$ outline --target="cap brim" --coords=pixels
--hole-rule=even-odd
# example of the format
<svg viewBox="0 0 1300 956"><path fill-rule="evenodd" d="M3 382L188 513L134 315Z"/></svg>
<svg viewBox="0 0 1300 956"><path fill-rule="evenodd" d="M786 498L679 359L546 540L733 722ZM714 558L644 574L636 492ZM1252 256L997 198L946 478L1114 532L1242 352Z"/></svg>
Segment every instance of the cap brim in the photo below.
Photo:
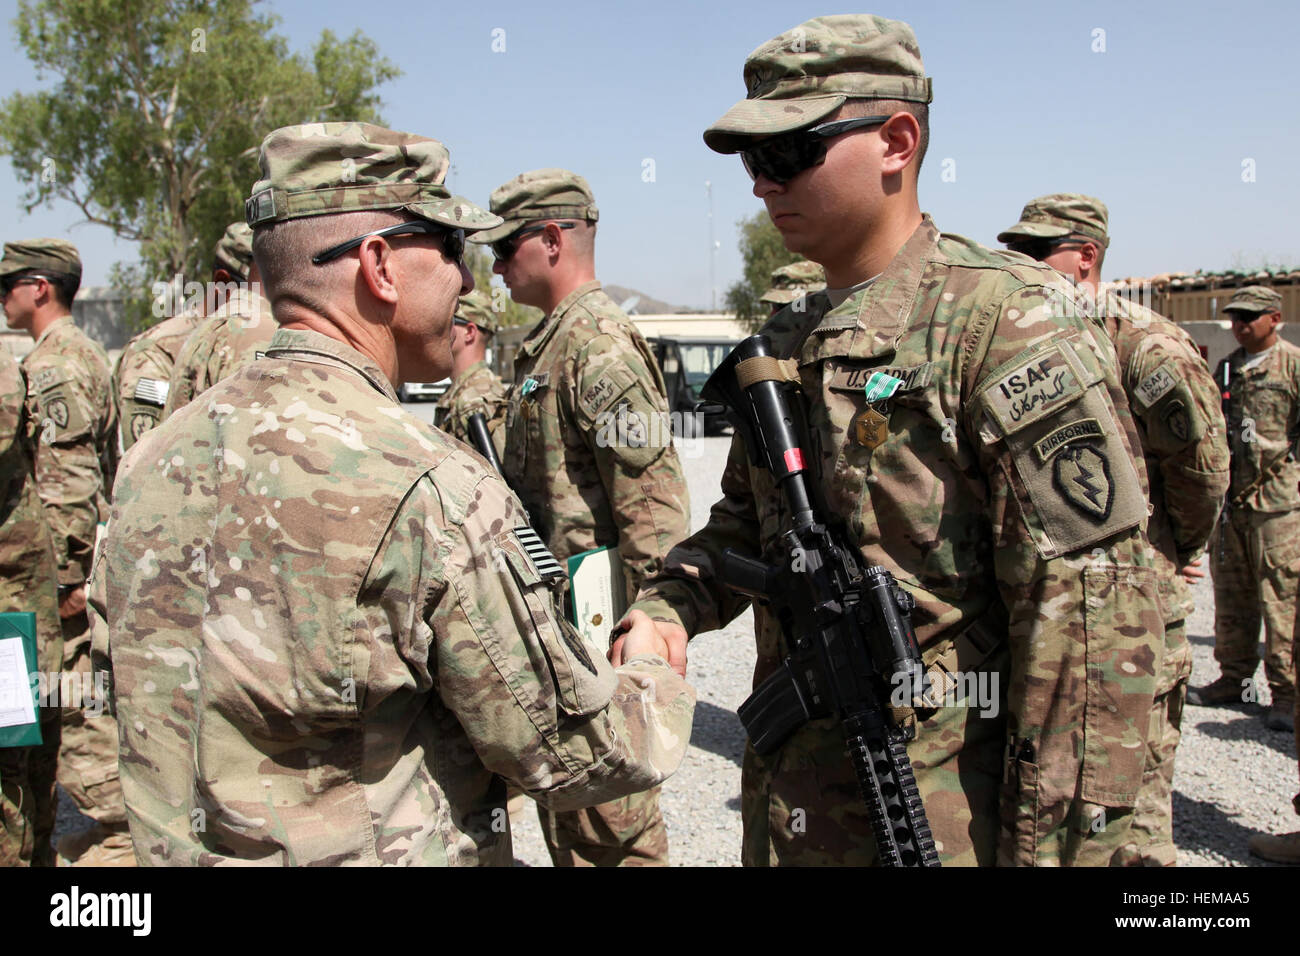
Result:
<svg viewBox="0 0 1300 956"><path fill-rule="evenodd" d="M7 262L0 259L0 276L10 274L32 268L30 265L20 263L11 261Z"/></svg>
<svg viewBox="0 0 1300 956"><path fill-rule="evenodd" d="M997 241L1004 244L1021 239L1047 239L1062 238L1073 234L1069 228L1045 223L1029 222L1021 222L998 234Z"/></svg>
<svg viewBox="0 0 1300 956"><path fill-rule="evenodd" d="M474 233L499 227L503 221L500 217L481 208L463 197L453 196L446 199L435 200L403 207L411 212L424 218L455 229L462 229L467 233Z"/></svg>
<svg viewBox="0 0 1300 956"><path fill-rule="evenodd" d="M703 138L708 147L717 152L727 154L736 153L749 146L753 140L796 130L814 123L838 109L849 98L843 93L833 93L805 97L784 99L745 99L736 104L704 133Z"/></svg>
<svg viewBox="0 0 1300 956"><path fill-rule="evenodd" d="M486 244L492 243L510 236L527 224L528 220L518 219L500 220L500 224L492 228L477 232L469 238L475 243Z"/></svg>
<svg viewBox="0 0 1300 956"><path fill-rule="evenodd" d="M1264 307L1256 305L1238 304L1229 304L1223 307L1221 311L1226 312L1243 312L1257 314L1263 314L1275 311L1280 311L1279 308Z"/></svg>

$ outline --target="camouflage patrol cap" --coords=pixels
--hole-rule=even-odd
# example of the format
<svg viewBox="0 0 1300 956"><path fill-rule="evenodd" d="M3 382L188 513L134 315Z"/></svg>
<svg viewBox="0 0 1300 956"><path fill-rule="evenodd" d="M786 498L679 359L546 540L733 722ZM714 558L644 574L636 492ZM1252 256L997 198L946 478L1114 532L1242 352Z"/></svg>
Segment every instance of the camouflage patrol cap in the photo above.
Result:
<svg viewBox="0 0 1300 956"><path fill-rule="evenodd" d="M1282 303L1282 295L1274 289L1264 286L1254 285L1239 288L1233 295L1229 303L1223 307L1223 311L1236 311L1256 313L1261 314L1281 311Z"/></svg>
<svg viewBox="0 0 1300 956"><path fill-rule="evenodd" d="M262 142L259 159L262 174L245 206L247 224L252 227L302 217L384 209L402 210L445 226L470 231L498 225L500 220L462 197L453 197L443 185L450 157L442 142L365 123L333 122L284 127L271 132Z"/></svg>
<svg viewBox="0 0 1300 956"><path fill-rule="evenodd" d="M1108 245L1108 209L1099 199L1081 194L1059 193L1035 198L1025 205L1020 216L1020 221L998 235L997 240L1003 244L1025 239L1051 239L1080 235L1097 242L1104 248Z"/></svg>
<svg viewBox="0 0 1300 956"><path fill-rule="evenodd" d="M68 241L54 238L39 238L5 243L3 257L0 261L0 276L28 270L39 270L52 273L80 277L82 273L82 264L76 247Z"/></svg>
<svg viewBox="0 0 1300 956"><path fill-rule="evenodd" d="M474 234L474 242L489 243L508 237L531 221L579 219L594 222L598 221L598 210L589 184L582 176L561 168L544 168L523 173L493 191L490 197L490 211L504 219L503 225Z"/></svg>
<svg viewBox="0 0 1300 956"><path fill-rule="evenodd" d="M907 23L864 14L824 16L809 20L756 48L745 61L744 74L747 95L704 133L705 144L719 153L734 153L746 148L751 140L799 129L826 117L850 99L888 99L928 104L932 99L932 81L926 77L915 35Z"/></svg>
<svg viewBox="0 0 1300 956"><path fill-rule="evenodd" d="M216 246L214 253L214 268L223 268L232 274L246 279L253 261L252 244L252 230L244 221L230 224Z"/></svg>
<svg viewBox="0 0 1300 956"><path fill-rule="evenodd" d="M767 303L784 305L792 302L801 296L826 289L825 273L822 266L814 262L803 260L780 267L771 273L771 286L758 301Z"/></svg>
<svg viewBox="0 0 1300 956"><path fill-rule="evenodd" d="M475 289L467 295L459 297L458 304L455 317L474 324L479 330L490 335L495 333L498 327L496 316L491 307L491 300L487 295Z"/></svg>

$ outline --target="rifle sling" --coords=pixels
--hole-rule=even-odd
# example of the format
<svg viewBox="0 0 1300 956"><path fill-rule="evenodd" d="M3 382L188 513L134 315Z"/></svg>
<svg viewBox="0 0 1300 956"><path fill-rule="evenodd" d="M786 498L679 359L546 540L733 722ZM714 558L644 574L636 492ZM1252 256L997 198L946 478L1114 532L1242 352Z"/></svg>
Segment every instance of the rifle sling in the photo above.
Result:
<svg viewBox="0 0 1300 956"><path fill-rule="evenodd" d="M977 672L981 667L1005 641L1007 634L1006 614L990 609L945 645L939 645L942 650L932 658L927 655L926 671L930 696L915 700L922 711L929 711L945 705L948 695L958 684L960 674ZM918 707L891 706L894 716L900 725L909 730L915 726ZM922 719L930 714L922 714Z"/></svg>
<svg viewBox="0 0 1300 956"><path fill-rule="evenodd" d="M1244 507L1245 501L1263 486L1265 482L1280 472L1283 467L1292 460L1291 453L1287 452L1277 459L1244 490L1228 501L1227 508L1234 509Z"/></svg>
<svg viewBox="0 0 1300 956"><path fill-rule="evenodd" d="M799 383L797 360L791 359L782 360L771 356L755 356L738 363L735 368L736 379L742 389L746 389L758 382L767 381Z"/></svg>

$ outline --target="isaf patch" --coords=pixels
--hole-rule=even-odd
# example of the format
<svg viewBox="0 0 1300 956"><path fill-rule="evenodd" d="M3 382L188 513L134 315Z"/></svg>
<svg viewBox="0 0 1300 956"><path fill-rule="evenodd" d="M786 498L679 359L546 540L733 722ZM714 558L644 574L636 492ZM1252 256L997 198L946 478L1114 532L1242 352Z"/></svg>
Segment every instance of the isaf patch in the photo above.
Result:
<svg viewBox="0 0 1300 956"><path fill-rule="evenodd" d="M1052 414L1082 394L1085 387L1080 374L1062 347L1058 346L1037 355L1002 376L984 392L984 399L1005 433L1009 434Z"/></svg>
<svg viewBox="0 0 1300 956"><path fill-rule="evenodd" d="M607 376L602 376L597 381L586 389L580 398L580 403L585 413L589 416L594 416L604 409L609 402L615 397L616 391L615 383Z"/></svg>
<svg viewBox="0 0 1300 956"><path fill-rule="evenodd" d="M1053 470L1053 482L1066 501L1079 511L1097 523L1104 522L1110 515L1114 492L1109 463L1103 453L1089 445L1069 445L1064 448L1056 458Z"/></svg>
<svg viewBox="0 0 1300 956"><path fill-rule="evenodd" d="M1139 403L1144 409L1151 407L1175 387L1176 381L1167 366L1162 365L1135 387L1135 396Z"/></svg>
<svg viewBox="0 0 1300 956"><path fill-rule="evenodd" d="M45 392L63 383L65 380L61 369L56 367L48 367L38 371L31 379L32 387L39 392Z"/></svg>

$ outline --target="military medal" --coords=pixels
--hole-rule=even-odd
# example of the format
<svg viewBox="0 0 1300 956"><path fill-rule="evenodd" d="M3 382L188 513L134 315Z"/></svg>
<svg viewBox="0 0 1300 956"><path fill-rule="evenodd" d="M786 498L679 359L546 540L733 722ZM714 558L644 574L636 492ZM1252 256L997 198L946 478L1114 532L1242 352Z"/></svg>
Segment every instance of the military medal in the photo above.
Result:
<svg viewBox="0 0 1300 956"><path fill-rule="evenodd" d="M858 443L872 450L882 444L888 435L888 418L870 406L855 417L853 421L853 433Z"/></svg>
<svg viewBox="0 0 1300 956"><path fill-rule="evenodd" d="M853 419L853 433L857 442L873 451L884 442L888 435L888 418L881 410L892 396L904 383L899 379L882 372L875 372L868 379L864 387L864 394L868 403L867 407Z"/></svg>

